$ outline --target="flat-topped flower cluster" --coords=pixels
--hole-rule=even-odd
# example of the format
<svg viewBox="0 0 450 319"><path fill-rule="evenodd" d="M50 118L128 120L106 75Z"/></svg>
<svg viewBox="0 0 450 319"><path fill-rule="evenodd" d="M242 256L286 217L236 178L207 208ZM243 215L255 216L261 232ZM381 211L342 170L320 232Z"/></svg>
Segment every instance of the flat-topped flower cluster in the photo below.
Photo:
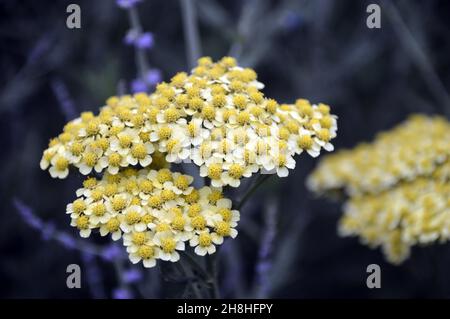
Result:
<svg viewBox="0 0 450 319"><path fill-rule="evenodd" d="M439 116L429 117L422 115L415 115L390 131L380 134L372 144L360 144L353 150L345 150L325 158L311 175L308 181L308 186L317 193L328 193L338 191L350 197L344 205L344 215L340 221L339 232L345 236L359 236L364 243L372 247L381 246L388 260L393 263L400 263L407 258L413 245L450 240L450 122Z"/></svg>
<svg viewBox="0 0 450 319"><path fill-rule="evenodd" d="M192 162L200 167L200 174L211 179L211 186L219 187L228 185L238 187L242 178L249 177L256 172L276 173L281 177L288 176L288 170L295 167L294 156L305 151L315 158L323 147L330 152L334 148L330 142L336 135L336 116L330 114L330 109L326 104L312 105L306 100L300 99L294 104L278 104L275 100L266 98L260 90L264 85L257 81L256 73L252 69L237 67L234 58L226 57L214 64L210 58L201 58L198 65L190 75L182 72L174 76L169 83L160 83L153 94L138 93L133 96L111 97L97 116L90 112L86 112L66 125L63 132L51 142L41 161L41 169L48 169L52 177L65 178L71 165L77 168L82 174L87 175L94 171L98 173L105 171L116 175L122 167L139 165L145 167L152 162L154 153L163 154L168 163Z"/></svg>
<svg viewBox="0 0 450 319"><path fill-rule="evenodd" d="M293 104L279 104L273 99L266 98L261 90L265 86L258 81L254 70L237 66L234 58L226 57L215 63L208 57L200 58L191 74L181 72L172 77L169 83L160 83L153 94L140 93L109 98L98 114L87 112L66 124L61 134L51 140L41 159L40 166L55 178L66 178L72 166L84 175L97 174L99 178L88 177L77 193L78 199L67 206L67 212L83 237L89 236L94 229L98 229L101 235L111 234L113 241L122 238L132 262L143 261L145 267L154 267L157 259L177 261L187 242L199 255L212 254L225 237L235 237L240 212L232 209L232 201L222 197L222 186L238 187L243 179L256 173L275 174L284 178L295 165L294 156L305 152L314 157L318 156L322 148L328 151L334 150L331 142L337 131L336 116L331 114L329 106L323 104L313 105L307 100L299 99ZM193 163L199 167L200 176L210 181L210 185L196 190L191 185L193 177L170 171L170 163Z"/></svg>

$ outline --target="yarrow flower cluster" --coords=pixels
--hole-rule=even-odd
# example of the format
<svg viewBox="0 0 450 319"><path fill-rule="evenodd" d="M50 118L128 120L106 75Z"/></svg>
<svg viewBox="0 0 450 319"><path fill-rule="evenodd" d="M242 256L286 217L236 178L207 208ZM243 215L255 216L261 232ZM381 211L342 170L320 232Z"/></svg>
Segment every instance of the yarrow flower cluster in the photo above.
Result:
<svg viewBox="0 0 450 319"><path fill-rule="evenodd" d="M442 117L429 117L422 115L416 115L409 118L406 122L387 132L380 134L372 144L361 144L353 150L342 151L324 159L310 177L308 181L309 188L318 193L339 191L350 197L344 205L344 215L340 222L339 233L344 236L359 236L363 242L371 247L381 247L389 262L397 264L403 262L409 256L411 247L417 244L427 244L437 241L448 241L450 234L450 138L450 123Z"/></svg>
<svg viewBox="0 0 450 319"><path fill-rule="evenodd" d="M86 112L66 125L63 132L56 139L52 140L41 161L41 169L49 169L51 177L66 178L70 164L84 174L107 171L111 174L117 174L120 168L139 164L144 167L152 162L153 154L165 154L165 160L170 163L192 162L200 167L200 175L209 177L213 187L227 186L238 187L241 179L258 172L269 174L275 173L282 178L288 175L288 170L295 167L294 156L305 151L315 158L323 148L330 152L334 148L330 142L337 134L336 116L330 114L330 107L324 104L312 105L307 100L298 99L295 104L278 104L275 100L265 98L260 90L263 86L252 69L238 67L234 58L226 57L214 64L210 58L203 57L191 75L181 72L174 76L169 83L160 83L153 94L138 93L133 96L111 97L97 116L90 112Z"/></svg>
<svg viewBox="0 0 450 319"><path fill-rule="evenodd" d="M232 209L232 201L223 197L221 189L206 186L200 189L195 189L190 185L193 179L191 176L172 172L166 168L156 170L128 168L115 175L107 173L100 179L91 177L85 180L82 187L76 191L78 198L67 206L67 212L72 219L71 225L79 229L81 237L89 237L93 229L98 229L102 236L110 235L113 240L122 239L132 263L143 262L144 267L154 267L157 259L175 262L180 258L178 251L184 251L186 242L193 247L195 252L199 255L213 254L216 250L216 245L221 245L226 237L236 237L237 233L235 228L240 218L239 212Z"/></svg>
<svg viewBox="0 0 450 319"><path fill-rule="evenodd" d="M222 186L238 187L242 179L256 173L275 174L284 178L295 165L294 156L306 152L315 158L323 148L332 152L333 146L330 142L337 134L336 116L330 114L330 107L324 104L312 105L307 100L299 99L293 104L278 104L275 100L266 98L261 91L263 84L258 81L254 70L237 66L234 58L226 57L215 63L208 57L203 57L189 75L183 72L176 74L169 83L160 83L153 94L140 93L109 98L98 114L87 112L66 124L62 133L50 142L39 164L55 178L66 178L72 166L84 175L101 174L99 178L88 177L77 192L78 198L66 207L74 226L78 228L82 237L88 237L95 228L104 236L108 234L115 240L122 239L132 263L143 261L144 267L153 267L158 259L176 262L180 257L178 251L183 251L187 242L198 255L213 254L226 237L234 238L237 234L236 227L240 217L239 212L232 209L232 201L223 197ZM210 185L197 190L191 186L193 177L170 171L170 163L194 163L199 167L200 175L210 181Z"/></svg>

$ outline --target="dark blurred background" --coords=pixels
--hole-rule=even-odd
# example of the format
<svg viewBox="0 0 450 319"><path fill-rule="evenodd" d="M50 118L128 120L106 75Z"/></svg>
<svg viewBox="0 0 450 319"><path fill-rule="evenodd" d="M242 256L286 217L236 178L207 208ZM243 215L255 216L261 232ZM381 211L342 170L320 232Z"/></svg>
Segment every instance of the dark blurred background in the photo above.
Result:
<svg viewBox="0 0 450 319"><path fill-rule="evenodd" d="M58 135L64 123L86 110L96 111L110 95L131 90L137 81L133 47L124 43L124 38L130 28L127 13L112 0L90 1L27 1L1 0L0 5L0 159L0 298L73 298L178 297L179 283L165 282L162 269L145 270L139 266L131 266L117 247L105 241L81 240L75 230L71 228L64 209L82 180L75 173L65 180L55 180L38 168L41 155L51 137ZM203 54L217 59L228 54L237 56L241 65L253 67L266 87L265 94L282 102L292 102L299 97L329 104L339 117L338 137L333 141L337 148L351 147L398 123L411 113L450 114L450 99L446 88L450 88L450 1L415 1L249 0L198 0L193 2L197 17ZM336 298L380 298L449 297L450 279L446 273L450 252L448 245L414 249L412 257L399 267L385 263L380 250L372 250L358 243L357 239L342 239L337 236L336 225L341 213L340 203L314 197L305 188L305 179L318 161L302 155L294 172L284 179L272 179L243 210L239 237L226 243L220 253L221 295L227 297ZM144 30L151 33L152 38L146 52L154 78L168 79L178 71L188 70L180 1L146 0L137 6ZM82 289L66 288L66 266L73 263L81 264L82 272ZM366 286L366 266L373 263L380 264L382 273L382 288L370 290ZM66 8L72 2L81 6L81 29L68 29ZM366 7L372 3L381 5L381 29L368 29Z"/></svg>

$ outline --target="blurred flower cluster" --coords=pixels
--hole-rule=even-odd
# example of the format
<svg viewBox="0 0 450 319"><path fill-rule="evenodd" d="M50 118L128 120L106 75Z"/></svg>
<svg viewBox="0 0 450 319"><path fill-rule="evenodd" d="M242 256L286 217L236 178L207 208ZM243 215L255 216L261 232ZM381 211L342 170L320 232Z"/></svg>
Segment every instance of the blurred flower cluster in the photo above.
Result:
<svg viewBox="0 0 450 319"><path fill-rule="evenodd" d="M87 112L66 124L62 133L50 142L49 148L45 150L40 164L42 169L47 169L53 178L67 178L71 166L77 168L81 174L103 173L101 178L86 178L83 188L77 191L78 199L66 207L72 219L72 225L78 228L82 237L88 237L93 229L99 229L101 235L111 234L114 240L122 238L133 264L143 260L144 266L153 267L158 259L176 261L180 258L177 250L184 250L187 240L199 255L212 254L225 237L235 237L239 212L233 209L231 200L222 198L222 186L239 187L242 178L247 178L257 172L285 177L295 166L294 156L306 152L315 157L319 155L321 149L334 150L330 142L336 135L336 119L326 104L312 105L307 100L299 99L293 104L278 104L275 100L266 98L261 90L265 86L258 81L254 69L238 67L234 58L226 57L215 63L208 57L202 57L190 75L183 72L176 74L169 83L160 83L153 94L140 93L109 98L98 114ZM200 176L207 178L211 185L198 190L191 187L193 177L172 172L169 168L170 163L193 163L199 167Z"/></svg>
<svg viewBox="0 0 450 319"><path fill-rule="evenodd" d="M418 244L426 244L436 241L448 241L450 234L450 161L450 124L445 118L434 116L415 115L390 131L379 134L373 143L359 145L353 150L344 150L325 158L308 179L308 187L318 193L326 193L340 192L349 197L344 207L344 215L340 222L339 231L342 236L360 236L363 243L373 247L381 246L388 260L396 264L403 262L409 256L411 246Z"/></svg>

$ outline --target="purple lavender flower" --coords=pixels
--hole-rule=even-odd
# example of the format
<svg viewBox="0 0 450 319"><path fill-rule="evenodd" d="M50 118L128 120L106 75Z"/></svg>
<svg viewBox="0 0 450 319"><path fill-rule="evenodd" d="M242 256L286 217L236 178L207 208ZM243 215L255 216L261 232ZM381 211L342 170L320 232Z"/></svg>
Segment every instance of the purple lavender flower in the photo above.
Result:
<svg viewBox="0 0 450 319"><path fill-rule="evenodd" d="M126 270L125 270L122 275L123 279L124 282L128 284L134 283L142 279L142 273L139 269L131 268Z"/></svg>
<svg viewBox="0 0 450 319"><path fill-rule="evenodd" d="M133 45L135 44L139 34L135 29L130 29L127 33L124 39L124 43L127 45Z"/></svg>
<svg viewBox="0 0 450 319"><path fill-rule="evenodd" d="M134 6L138 3L142 1L143 0L116 0L117 5L122 8L126 9L130 8Z"/></svg>
<svg viewBox="0 0 450 319"><path fill-rule="evenodd" d="M131 89L133 93L144 92L148 91L147 90L147 85L142 79L136 78L138 79L134 79L131 83Z"/></svg>
<svg viewBox="0 0 450 319"><path fill-rule="evenodd" d="M138 48L143 49L151 49L153 46L154 42L154 38L152 33L150 32L145 32L137 37L135 44Z"/></svg>
<svg viewBox="0 0 450 319"><path fill-rule="evenodd" d="M73 101L70 96L69 92L66 85L62 80L58 78L54 78L51 82L51 87L58 101L58 104L62 113L63 113L67 120L71 120L77 116L77 112L76 107Z"/></svg>
<svg viewBox="0 0 450 319"><path fill-rule="evenodd" d="M77 246L76 241L74 237L66 233L60 233L57 238L57 239L62 245L68 249L75 249Z"/></svg>
<svg viewBox="0 0 450 319"><path fill-rule="evenodd" d="M148 85L150 86L154 86L160 82L161 82L162 78L162 75L160 70L158 69L150 69L145 76L145 80Z"/></svg>
<svg viewBox="0 0 450 319"><path fill-rule="evenodd" d="M127 289L123 288L117 288L113 290L113 299L132 299L133 297L133 295L131 291Z"/></svg>
<svg viewBox="0 0 450 319"><path fill-rule="evenodd" d="M109 245L101 251L101 256L104 260L109 261L111 261L121 256L123 253L122 249L116 244L114 243Z"/></svg>
<svg viewBox="0 0 450 319"><path fill-rule="evenodd" d="M50 222L43 224L43 227L41 231L42 238L46 241L52 239L55 233L56 229L55 225L51 222Z"/></svg>
<svg viewBox="0 0 450 319"><path fill-rule="evenodd" d="M21 201L17 199L13 199L13 204L18 211L20 215L28 225L35 229L42 229L44 222L38 217L34 214L31 208L26 205Z"/></svg>

